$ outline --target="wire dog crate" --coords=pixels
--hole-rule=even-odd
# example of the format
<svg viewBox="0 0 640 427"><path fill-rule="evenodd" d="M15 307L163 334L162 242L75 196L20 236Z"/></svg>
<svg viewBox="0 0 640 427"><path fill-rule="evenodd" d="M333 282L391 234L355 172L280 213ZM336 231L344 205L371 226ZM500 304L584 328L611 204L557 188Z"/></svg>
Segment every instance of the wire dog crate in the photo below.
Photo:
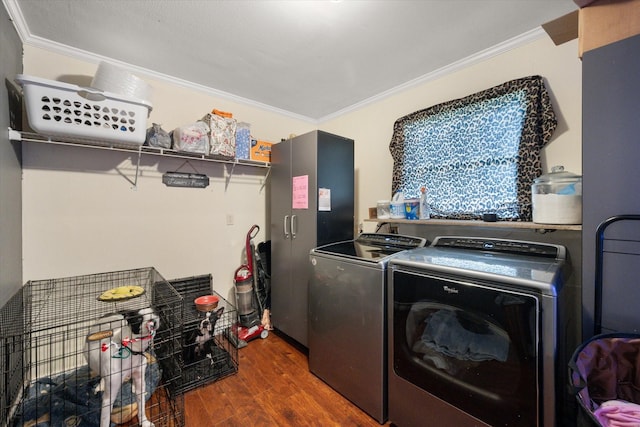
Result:
<svg viewBox="0 0 640 427"><path fill-rule="evenodd" d="M184 326L182 336L182 352L179 360L163 358L164 362L171 364L181 364L181 378L171 384L175 387L175 393L180 394L237 373L238 369L238 348L230 341L231 328L237 321L237 313L236 308L218 294L212 291L212 275L203 275L171 280L170 283L183 298L184 304ZM197 310L193 300L204 295L216 295L219 299L218 306L209 312L201 312ZM174 370L169 365L166 370Z"/></svg>
<svg viewBox="0 0 640 427"><path fill-rule="evenodd" d="M99 371L117 361L122 364L121 372L133 372L145 362L145 416L158 427L184 426L184 397L171 392L173 382L181 377L181 372L164 370L163 358L179 357L181 350L180 341L184 311L182 297L154 268L136 269L48 280L28 281L0 310L0 426L56 426L60 425L99 426L102 402L99 384L108 382L113 387L118 378L119 391L110 414L111 422L127 425L137 425L137 406L135 394L142 392L133 388L129 377L137 374L122 374L123 379L112 372L109 378L101 378L88 367L87 352L93 339L90 333L100 323L100 334L109 333L95 353L111 362L99 365ZM104 323L107 315L126 312L138 313L142 310L154 314L160 322L138 328L129 319ZM136 343L145 345L138 352L134 351ZM144 327L154 331L143 337ZM130 363L129 370L125 370L125 363Z"/></svg>

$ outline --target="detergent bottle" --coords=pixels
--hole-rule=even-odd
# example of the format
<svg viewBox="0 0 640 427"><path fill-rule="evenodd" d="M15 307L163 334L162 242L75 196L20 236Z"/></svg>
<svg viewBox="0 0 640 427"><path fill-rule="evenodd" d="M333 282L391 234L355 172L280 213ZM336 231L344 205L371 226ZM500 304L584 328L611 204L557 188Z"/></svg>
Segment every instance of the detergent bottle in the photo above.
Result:
<svg viewBox="0 0 640 427"><path fill-rule="evenodd" d="M419 211L419 219L430 219L430 209L427 198L427 194L426 187L422 186L424 187L421 187L420 202Z"/></svg>

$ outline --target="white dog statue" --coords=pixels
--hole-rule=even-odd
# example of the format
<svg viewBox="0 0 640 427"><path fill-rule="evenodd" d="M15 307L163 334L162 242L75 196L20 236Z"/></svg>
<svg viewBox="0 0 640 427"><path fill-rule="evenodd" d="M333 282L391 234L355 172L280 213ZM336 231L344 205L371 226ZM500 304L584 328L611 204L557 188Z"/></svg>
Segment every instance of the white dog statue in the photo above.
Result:
<svg viewBox="0 0 640 427"><path fill-rule="evenodd" d="M145 373L147 365L147 359L144 353L149 347L160 324L160 319L150 307L134 312L111 314L99 319L90 329L85 346L85 353L90 369L100 375L102 384L95 391L103 390L100 420L100 427L109 427L111 413L116 399L123 383L132 378L137 403L139 424L143 427L154 427L153 423L147 419L145 411Z"/></svg>

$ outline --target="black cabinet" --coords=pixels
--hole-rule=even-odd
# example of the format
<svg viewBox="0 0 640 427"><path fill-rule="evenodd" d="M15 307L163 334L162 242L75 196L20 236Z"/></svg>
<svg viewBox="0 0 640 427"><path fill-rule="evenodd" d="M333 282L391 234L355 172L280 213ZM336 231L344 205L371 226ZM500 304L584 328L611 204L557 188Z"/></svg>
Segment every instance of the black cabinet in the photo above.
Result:
<svg viewBox="0 0 640 427"><path fill-rule="evenodd" d="M583 263L582 271L583 321L583 334L585 339L592 334L593 328L596 229L601 222L614 215L640 213L640 193L637 188L640 181L640 54L640 36L635 36L606 46L586 52L583 57ZM628 279L629 285L613 283L604 278L604 292L611 295L615 294L624 295L626 299L633 298L640 300L640 288L636 285L634 290L629 287L638 273L631 271L638 262L621 262L619 268L629 269L625 275ZM617 232L620 236L635 232L631 229L621 230ZM616 289L615 286L628 286ZM605 257L605 266L609 260Z"/></svg>
<svg viewBox="0 0 640 427"><path fill-rule="evenodd" d="M307 347L308 309L309 251L318 246L338 241L353 239L354 229L354 140L321 131L314 131L273 145L271 167L271 287L272 321L274 327Z"/></svg>

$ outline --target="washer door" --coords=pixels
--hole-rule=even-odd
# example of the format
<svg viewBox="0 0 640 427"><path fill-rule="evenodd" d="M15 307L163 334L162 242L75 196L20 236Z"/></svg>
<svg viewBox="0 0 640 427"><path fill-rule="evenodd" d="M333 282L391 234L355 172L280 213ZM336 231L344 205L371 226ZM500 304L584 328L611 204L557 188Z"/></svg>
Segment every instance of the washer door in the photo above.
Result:
<svg viewBox="0 0 640 427"><path fill-rule="evenodd" d="M395 270L392 277L393 315L391 326L393 330L393 368L395 374L467 413L491 425L528 426L538 425L539 409L538 358L539 300L533 295L500 289L493 285L477 281Z"/></svg>

